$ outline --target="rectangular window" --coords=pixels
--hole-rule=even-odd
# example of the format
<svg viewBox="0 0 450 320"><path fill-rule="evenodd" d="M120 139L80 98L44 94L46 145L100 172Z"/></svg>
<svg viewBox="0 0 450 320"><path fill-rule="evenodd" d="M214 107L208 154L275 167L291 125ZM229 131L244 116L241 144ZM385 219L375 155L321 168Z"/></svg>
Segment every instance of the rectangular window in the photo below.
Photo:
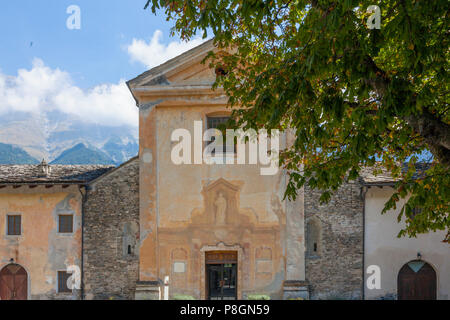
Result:
<svg viewBox="0 0 450 320"><path fill-rule="evenodd" d="M223 129L222 126L224 124L229 120L229 117L225 116L219 116L217 117L207 117L207 129ZM226 154L226 143L227 143L225 134L223 134L222 136L223 142L222 140L223 145L221 153L220 148L217 148L216 151L220 154ZM233 140L233 151L235 154L236 150L236 145ZM214 136L209 143L208 141L207 144L213 143L211 142L214 141Z"/></svg>
<svg viewBox="0 0 450 320"><path fill-rule="evenodd" d="M72 233L73 231L73 215L59 215L59 233Z"/></svg>
<svg viewBox="0 0 450 320"><path fill-rule="evenodd" d="M229 117L223 116L221 117L207 117L207 127L208 129L215 128L219 128L219 126L225 123L229 120Z"/></svg>
<svg viewBox="0 0 450 320"><path fill-rule="evenodd" d="M67 282L69 278L70 278L72 274L68 273L65 271L58 271L58 291L59 293L63 293L72 292L67 285Z"/></svg>
<svg viewBox="0 0 450 320"><path fill-rule="evenodd" d="M7 217L8 223L8 227L7 234L10 235L21 235L21 216L19 215L8 215Z"/></svg>

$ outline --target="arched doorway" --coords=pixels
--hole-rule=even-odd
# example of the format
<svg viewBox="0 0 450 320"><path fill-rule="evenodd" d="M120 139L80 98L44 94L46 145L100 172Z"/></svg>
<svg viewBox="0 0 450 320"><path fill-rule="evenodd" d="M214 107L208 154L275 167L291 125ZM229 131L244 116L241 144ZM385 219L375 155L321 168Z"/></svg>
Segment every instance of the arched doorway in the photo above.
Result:
<svg viewBox="0 0 450 320"><path fill-rule="evenodd" d="M3 268L0 272L0 300L27 300L28 294L28 278L26 270L21 266L17 264L9 264Z"/></svg>
<svg viewBox="0 0 450 320"><path fill-rule="evenodd" d="M400 270L398 276L398 300L436 300L437 282L436 277L436 273L432 267L426 262L419 260L413 260L404 265Z"/></svg>

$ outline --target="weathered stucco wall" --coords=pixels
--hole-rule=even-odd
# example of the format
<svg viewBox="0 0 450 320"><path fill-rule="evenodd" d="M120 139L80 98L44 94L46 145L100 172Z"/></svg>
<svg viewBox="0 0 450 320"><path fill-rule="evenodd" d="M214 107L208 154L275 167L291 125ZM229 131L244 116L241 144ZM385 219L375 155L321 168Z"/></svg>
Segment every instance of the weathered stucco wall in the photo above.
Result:
<svg viewBox="0 0 450 320"><path fill-rule="evenodd" d="M282 200L286 182L282 172L272 176L261 176L259 165L185 164L177 166L171 162L171 151L177 142L171 142L171 134L176 129L186 129L190 131L192 151L194 144L194 121L203 121L203 130L206 130L206 115L227 115L227 98L221 89L211 90L217 73L201 62L209 50L214 50L213 41L209 41L129 81L128 84L139 105L140 165L140 252L139 281L136 294L137 299L158 298L158 287L166 276L170 277L171 294L187 294L199 299L205 299L205 253L209 250L236 251L238 255L238 298L245 298L248 293L268 293L274 298L293 296L305 277L304 261L303 194L301 190L297 201L290 203ZM219 210L216 204L221 194L226 204ZM289 279L289 295L283 294L283 288ZM225 219L221 221L219 211L225 213ZM286 137L281 137L280 144L286 143ZM175 262L179 269L175 272Z"/></svg>
<svg viewBox="0 0 450 320"><path fill-rule="evenodd" d="M141 280L152 280L153 275L162 280L166 275L171 277L171 294L186 294L205 299L204 280L200 271L204 263L201 253L202 248L218 246L222 242L226 246L238 246L242 249L243 259L237 263L242 271L242 281L239 285L238 294L242 297L253 292L270 294L275 298L282 298L283 282L286 278L286 202L282 201L285 184L283 173L271 176L261 176L259 165L174 165L170 157L173 144L169 141L172 131L179 128L189 129L193 138L193 129L194 121L205 121L207 113L223 111L223 107L156 107L151 111L152 116L141 113L141 124L144 135L141 139L141 182L142 190L155 188L152 184L156 182L156 193L148 192L142 193L141 208L145 210L141 216ZM221 192L227 203L225 224L220 225L215 218L216 211L215 202ZM304 279L303 254L303 237L293 239L298 248L291 251L297 253L296 273ZM173 273L173 263L182 261L186 266L184 273ZM156 144L156 156L145 144L149 140ZM292 206L298 216L303 217L302 206ZM300 222L295 232L303 235L303 226ZM153 237L155 225L157 229L157 244L153 243ZM156 136L146 129L155 125ZM151 165L156 162L156 173ZM151 212L156 209L156 218Z"/></svg>
<svg viewBox="0 0 450 320"><path fill-rule="evenodd" d="M397 238L397 235L402 228L405 222L398 223L397 218L402 206L403 201L399 203L396 210L392 210L383 215L381 213L385 203L390 197L393 191L390 187L373 187L367 190L365 198L366 225L365 238L365 267L372 265L376 265L380 267L381 271L381 289L375 289L369 290L365 285L365 293L366 299L395 299L397 296L397 280L398 274L403 265L413 260L417 259L417 253L422 254L422 260L430 264L435 270L437 277L437 299L450 299L450 246L442 241L445 236L445 231L419 235L415 238L409 238L407 237ZM366 273L366 280L368 276Z"/></svg>
<svg viewBox="0 0 450 320"><path fill-rule="evenodd" d="M362 268L363 260L363 209L364 203L360 195L361 187L358 182L346 183L339 189L328 203L321 206L319 200L321 192L305 187L305 225L312 219L318 228L319 236L318 253L310 256L306 255L306 278L310 285L311 299L362 299L363 272Z"/></svg>
<svg viewBox="0 0 450 320"><path fill-rule="evenodd" d="M9 187L2 189L0 195L0 269L9 264L10 258L14 259L15 263L19 264L28 272L28 299L79 299L79 291L75 290L71 293L57 293L57 271L66 271L68 266L73 265L81 267L81 195L77 186L71 186L64 189L60 186L49 188L42 186L31 189L27 185L16 189ZM22 234L18 236L7 235L7 215L22 215ZM58 214L70 214L74 216L73 233L69 234L58 233Z"/></svg>
<svg viewBox="0 0 450 320"><path fill-rule="evenodd" d="M136 285L138 279L139 253L138 245L139 237L139 164L138 159L134 158L111 172L97 179L89 185L85 204L84 227L84 277L85 289L84 293L86 299L133 299Z"/></svg>

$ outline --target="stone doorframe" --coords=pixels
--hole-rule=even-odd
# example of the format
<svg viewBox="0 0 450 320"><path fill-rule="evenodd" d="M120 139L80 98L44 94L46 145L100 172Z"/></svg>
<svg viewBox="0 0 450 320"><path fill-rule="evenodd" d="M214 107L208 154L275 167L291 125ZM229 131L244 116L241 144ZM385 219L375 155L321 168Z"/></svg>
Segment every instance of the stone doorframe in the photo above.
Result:
<svg viewBox="0 0 450 320"><path fill-rule="evenodd" d="M206 252L211 251L237 251L237 299L240 300L242 299L242 289L243 277L242 275L244 259L243 258L243 248L239 245L232 245L228 246L221 242L214 246L204 246L200 249L201 253L200 257L201 261L200 266L201 264L200 286L201 290L201 294L200 299L202 300L206 300L206 282L205 284L206 276Z"/></svg>

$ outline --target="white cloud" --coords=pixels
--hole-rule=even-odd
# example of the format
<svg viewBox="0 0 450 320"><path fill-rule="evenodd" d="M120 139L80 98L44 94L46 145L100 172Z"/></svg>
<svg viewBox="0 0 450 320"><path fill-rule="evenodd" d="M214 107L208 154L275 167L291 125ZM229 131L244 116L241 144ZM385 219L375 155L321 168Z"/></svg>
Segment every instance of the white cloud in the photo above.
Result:
<svg viewBox="0 0 450 320"><path fill-rule="evenodd" d="M138 126L138 110L124 80L120 80L117 84L102 84L88 90L82 89L74 85L71 75L59 69L53 69L45 65L41 59L34 59L31 69L19 69L16 76L6 75L0 71L0 115L13 111L32 112L36 113L55 110L78 116L86 121L112 126L127 125ZM143 40L134 39L127 49L132 60L142 63L149 68L156 66L204 42L199 36L188 42L172 41L166 45L162 43L162 34L161 30L156 30L149 43Z"/></svg>
<svg viewBox="0 0 450 320"><path fill-rule="evenodd" d="M161 64L172 58L173 58L186 51L199 45L206 40L199 37L197 37L187 42L181 41L173 41L166 45L161 42L163 34L161 30L156 30L149 42L139 39L133 39L131 44L127 48L128 53L133 61L137 61L143 64L148 68L152 68Z"/></svg>
<svg viewBox="0 0 450 320"><path fill-rule="evenodd" d="M66 113L76 115L87 121L107 125L127 125L138 126L138 109L123 79L116 84L102 84L88 90L84 90L74 85L70 75L66 72L58 69L52 69L45 65L41 59L34 59L31 70L19 69L17 76L8 76L0 72L0 115L10 111L41 112L56 110Z"/></svg>

